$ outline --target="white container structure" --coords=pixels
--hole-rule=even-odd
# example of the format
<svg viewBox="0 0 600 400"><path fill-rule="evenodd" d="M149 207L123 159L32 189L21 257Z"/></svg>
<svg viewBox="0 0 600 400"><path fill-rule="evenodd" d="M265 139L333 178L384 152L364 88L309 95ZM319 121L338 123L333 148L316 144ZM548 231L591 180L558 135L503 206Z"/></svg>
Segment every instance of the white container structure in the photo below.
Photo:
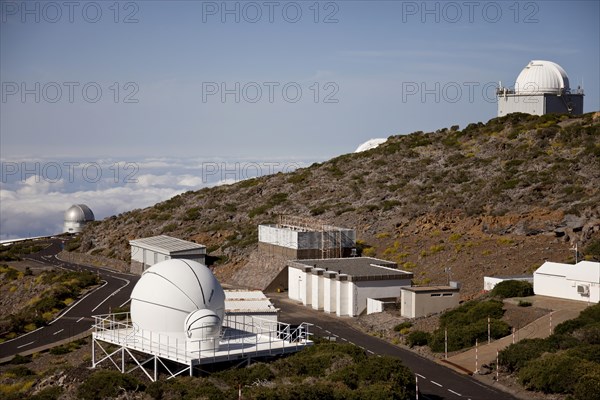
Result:
<svg viewBox="0 0 600 400"><path fill-rule="evenodd" d="M92 368L108 359L124 373L140 368L152 382L158 379L159 363L166 371L170 378L186 372L191 376L196 365L234 360L240 361L298 351L312 343L309 339L309 324L294 326L277 322L276 311L263 309L266 304L263 298L226 301L226 295L218 281L207 267L194 261L182 259L162 261L146 270L132 291L131 300L131 312L95 316L92 351ZM260 310L254 305L246 313L239 307L233 311L231 316L226 313L226 303L231 307L242 301L248 305L252 301L260 303ZM171 360L179 365L177 370L170 370L163 360ZM134 368L126 372L125 365L127 358L136 363ZM109 352L106 343L118 346L117 350ZM260 318L257 311L263 312Z"/></svg>
<svg viewBox="0 0 600 400"><path fill-rule="evenodd" d="M453 308L459 305L459 288L450 286L417 286L402 288L401 295L401 316L409 318L415 318L425 316L443 311L447 309Z"/></svg>
<svg viewBox="0 0 600 400"><path fill-rule="evenodd" d="M150 267L157 263L171 259L186 259L195 261L204 264L206 255L206 246L165 235L150 237L132 240L129 242L131 249L131 272L137 274L141 274Z"/></svg>
<svg viewBox="0 0 600 400"><path fill-rule="evenodd" d="M596 303L600 302L600 262L581 261L574 265L570 264L556 263L547 261L534 272L534 294L539 295Z"/></svg>
<svg viewBox="0 0 600 400"><path fill-rule="evenodd" d="M357 316L366 311L368 298L400 297L400 287L410 286L413 277L412 273L396 269L396 263L368 257L298 260L288 262L288 295L290 299L298 301L307 306L330 313L335 313L339 316Z"/></svg>

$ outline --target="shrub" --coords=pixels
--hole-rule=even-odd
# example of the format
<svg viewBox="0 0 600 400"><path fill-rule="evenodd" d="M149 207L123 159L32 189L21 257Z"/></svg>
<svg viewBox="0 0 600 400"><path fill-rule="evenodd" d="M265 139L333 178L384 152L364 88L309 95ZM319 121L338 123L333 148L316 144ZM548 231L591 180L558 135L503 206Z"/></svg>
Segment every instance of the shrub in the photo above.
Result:
<svg viewBox="0 0 600 400"><path fill-rule="evenodd" d="M519 300L518 305L520 307L528 307L532 306L532 303L528 301Z"/></svg>
<svg viewBox="0 0 600 400"><path fill-rule="evenodd" d="M545 352L549 351L550 349L549 343L543 339L535 338L537 339L524 339L514 344L512 344L499 352L499 361L500 365L506 368L510 372L518 371L530 361L538 358Z"/></svg>
<svg viewBox="0 0 600 400"><path fill-rule="evenodd" d="M500 298L525 297L533 295L533 287L531 283L524 281L513 280L509 280L498 283L491 292L492 296Z"/></svg>
<svg viewBox="0 0 600 400"><path fill-rule="evenodd" d="M550 353L541 358L530 361L519 371L519 379L524 386L528 388L546 393L573 393L576 384L579 378L587 372L593 369L594 363L576 358L568 355L559 353L555 354Z"/></svg>
<svg viewBox="0 0 600 400"><path fill-rule="evenodd" d="M32 361L32 357L29 355L30 356L25 356L18 354L11 359L10 363L16 365L24 364L28 363Z"/></svg>
<svg viewBox="0 0 600 400"><path fill-rule="evenodd" d="M431 337L429 333L422 331L416 330L418 331L413 331L408 334L407 339L407 343L411 348L415 346L422 346L427 345Z"/></svg>
<svg viewBox="0 0 600 400"><path fill-rule="evenodd" d="M587 373L580 378L575 385L573 393L576 400L600 400L600 371L598 367L594 371Z"/></svg>
<svg viewBox="0 0 600 400"><path fill-rule="evenodd" d="M85 400L100 400L109 397L116 397L122 389L129 391L134 391L139 389L143 389L143 387L137 379L131 375L122 373L117 371L101 370L93 373L78 387L78 397Z"/></svg>
<svg viewBox="0 0 600 400"><path fill-rule="evenodd" d="M410 328L412 327L412 323L409 321L405 321L399 324L394 327L394 331L400 332L400 331L404 329Z"/></svg>

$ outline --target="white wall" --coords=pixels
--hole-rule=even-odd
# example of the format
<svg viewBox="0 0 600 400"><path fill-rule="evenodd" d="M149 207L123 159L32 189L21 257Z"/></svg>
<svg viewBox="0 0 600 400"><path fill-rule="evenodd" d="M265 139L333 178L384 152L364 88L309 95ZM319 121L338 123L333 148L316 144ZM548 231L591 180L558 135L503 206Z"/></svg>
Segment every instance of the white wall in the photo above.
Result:
<svg viewBox="0 0 600 400"><path fill-rule="evenodd" d="M568 280L566 277L546 274L536 272L534 275L534 293L537 295L543 295L552 297L596 303L600 302L600 288L598 284L590 282L572 280ZM590 296L583 296L577 292L577 285L588 285L590 289Z"/></svg>
<svg viewBox="0 0 600 400"><path fill-rule="evenodd" d="M337 306L337 282L335 279L331 279L324 276L324 286L323 311L331 313L336 312Z"/></svg>
<svg viewBox="0 0 600 400"><path fill-rule="evenodd" d="M298 249L298 232L290 229L284 228L278 228L274 226L259 225L258 239L261 242L293 249Z"/></svg>
<svg viewBox="0 0 600 400"><path fill-rule="evenodd" d="M336 280L336 291L337 297L336 304L336 312L337 316L349 316L349 307L348 294L350 291L350 282L346 281L342 281Z"/></svg>
<svg viewBox="0 0 600 400"><path fill-rule="evenodd" d="M323 310L324 304L324 280L323 275L318 275L312 274L312 308L318 310Z"/></svg>
<svg viewBox="0 0 600 400"><path fill-rule="evenodd" d="M379 313L384 311L384 302L376 299L371 298L367 298L367 314Z"/></svg>
<svg viewBox="0 0 600 400"><path fill-rule="evenodd" d="M411 318L413 318L415 314L414 303L415 305L414 296L414 292L406 290L401 290L401 316Z"/></svg>
<svg viewBox="0 0 600 400"><path fill-rule="evenodd" d="M293 300L298 301L303 301L302 297L302 293L305 293L305 289L304 282L306 278L306 274L302 271L298 269L289 267L288 270L288 297Z"/></svg>
<svg viewBox="0 0 600 400"><path fill-rule="evenodd" d="M377 298L400 297L400 291L401 287L411 286L411 279L400 279L398 280L368 281L363 281L353 282L354 295L352 301L353 316L357 316L367 309L367 298Z"/></svg>

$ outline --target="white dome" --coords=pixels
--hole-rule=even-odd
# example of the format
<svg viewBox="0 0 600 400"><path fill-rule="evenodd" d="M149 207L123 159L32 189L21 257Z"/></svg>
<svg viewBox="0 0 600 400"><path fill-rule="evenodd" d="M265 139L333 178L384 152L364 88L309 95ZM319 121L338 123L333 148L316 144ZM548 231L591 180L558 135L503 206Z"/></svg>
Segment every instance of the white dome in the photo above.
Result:
<svg viewBox="0 0 600 400"><path fill-rule="evenodd" d="M533 60L524 68L517 78L515 85L515 93L551 93L558 94L570 91L568 76L563 68L559 65L551 61Z"/></svg>
<svg viewBox="0 0 600 400"><path fill-rule="evenodd" d="M197 310L206 309L212 311L219 321L219 325L223 321L225 305L225 294L220 284L210 270L205 266L195 261L184 259L171 259L157 263L144 272L131 294L131 318L134 325L140 329L162 332L183 332L187 316Z"/></svg>
<svg viewBox="0 0 600 400"><path fill-rule="evenodd" d="M377 138L375 139L371 139L365 142L358 146L358 147L355 151L355 153L357 153L369 150L377 147L381 144L387 141L387 139L381 138Z"/></svg>
<svg viewBox="0 0 600 400"><path fill-rule="evenodd" d="M94 214L88 206L84 204L75 204L70 207L64 214L64 222L87 222L95 220Z"/></svg>

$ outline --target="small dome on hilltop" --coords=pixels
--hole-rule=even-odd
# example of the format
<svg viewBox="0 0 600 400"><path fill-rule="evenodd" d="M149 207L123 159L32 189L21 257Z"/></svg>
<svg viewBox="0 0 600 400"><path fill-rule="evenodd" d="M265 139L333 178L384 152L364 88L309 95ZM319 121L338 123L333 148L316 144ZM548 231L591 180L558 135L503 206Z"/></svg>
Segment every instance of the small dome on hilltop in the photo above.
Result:
<svg viewBox="0 0 600 400"><path fill-rule="evenodd" d="M83 204L76 204L67 209L64 215L64 232L73 233L77 233L81 232L86 223L96 220L92 211L87 205Z"/></svg>
<svg viewBox="0 0 600 400"><path fill-rule="evenodd" d="M365 142L358 146L358 147L355 151L355 153L357 153L369 150L377 147L381 144L387 141L387 139L381 138L374 138L376 139L371 139Z"/></svg>

